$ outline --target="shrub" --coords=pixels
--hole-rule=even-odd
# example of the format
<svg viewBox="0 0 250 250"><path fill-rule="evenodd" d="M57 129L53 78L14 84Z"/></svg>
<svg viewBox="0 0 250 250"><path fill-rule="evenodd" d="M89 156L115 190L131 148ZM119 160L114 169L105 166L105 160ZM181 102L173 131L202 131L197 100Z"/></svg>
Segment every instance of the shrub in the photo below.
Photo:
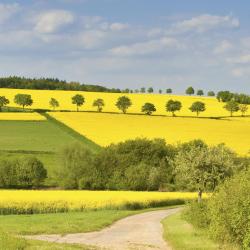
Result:
<svg viewBox="0 0 250 250"><path fill-rule="evenodd" d="M192 223L195 227L200 228L207 228L210 222L208 212L207 205L207 201L205 201L198 203L197 201L195 202L191 202L184 212L184 217L188 222Z"/></svg>
<svg viewBox="0 0 250 250"><path fill-rule="evenodd" d="M18 188L34 187L38 187L42 185L43 181L47 178L47 172L43 165L43 163L34 157L25 157L21 158L12 160L4 160L0 161L0 187L9 188L17 187Z"/></svg>
<svg viewBox="0 0 250 250"><path fill-rule="evenodd" d="M61 166L57 173L57 176L59 180L60 186L66 188L74 189L83 188L87 185L85 177L88 176L92 176L94 171L93 170L93 154L90 150L78 143L75 143L64 148L61 153Z"/></svg>
<svg viewBox="0 0 250 250"><path fill-rule="evenodd" d="M242 173L231 179L225 182L218 190L212 198L209 203L208 209L209 207L210 225L209 230L211 235L216 239L221 241L236 242L241 246L246 249L250 249L250 194L250 172L243 171Z"/></svg>

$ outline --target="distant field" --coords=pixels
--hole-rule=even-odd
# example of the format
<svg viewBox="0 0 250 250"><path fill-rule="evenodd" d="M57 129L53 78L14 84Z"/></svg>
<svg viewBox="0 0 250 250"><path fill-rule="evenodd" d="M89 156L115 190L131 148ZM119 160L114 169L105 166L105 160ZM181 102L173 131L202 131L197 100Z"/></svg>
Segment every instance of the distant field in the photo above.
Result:
<svg viewBox="0 0 250 250"><path fill-rule="evenodd" d="M165 138L168 143L186 142L195 139L201 139L212 145L223 143L233 149L240 154L247 154L250 149L250 141L249 137L250 133L250 125L249 118L237 118L220 120L214 119L207 119L171 117L162 117L156 116L152 117L140 115L106 114L102 113L52 112L50 112L50 115L97 143L103 146L138 137L157 138Z"/></svg>
<svg viewBox="0 0 250 250"><path fill-rule="evenodd" d="M201 116L209 117L228 116L230 113L223 109L224 103L218 102L216 98L212 97L183 96L179 96L163 94L142 94L112 93L90 92L69 91L49 90L35 90L13 89L0 89L0 95L3 95L9 98L10 102L9 106L18 107L13 101L15 95L19 93L31 94L34 101L32 108L39 109L51 109L49 102L50 98L55 98L59 101L60 105L59 110L76 110L76 106L71 103L71 98L76 94L82 94L85 98L85 104L79 109L85 111L96 111L96 108L92 107L92 104L95 99L100 98L104 99L105 105L103 111L108 112L120 112L115 105L118 97L124 95L129 96L131 99L133 104L128 110L128 112L133 113L141 113L141 106L146 102L150 102L155 105L157 110L154 114L161 115L172 115L165 111L165 106L166 102L170 99L180 100L184 106L180 112L177 112L177 115L184 116L195 116L195 114L190 111L189 108L194 101L202 101L206 103L206 111L201 114ZM237 114L240 115L239 111Z"/></svg>

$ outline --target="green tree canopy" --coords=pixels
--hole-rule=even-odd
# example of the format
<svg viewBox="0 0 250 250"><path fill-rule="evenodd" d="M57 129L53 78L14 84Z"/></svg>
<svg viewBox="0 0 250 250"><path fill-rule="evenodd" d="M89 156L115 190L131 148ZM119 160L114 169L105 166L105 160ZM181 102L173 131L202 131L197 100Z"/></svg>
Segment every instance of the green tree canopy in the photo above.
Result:
<svg viewBox="0 0 250 250"><path fill-rule="evenodd" d="M193 95L194 93L195 92L193 87L191 86L187 88L185 92L187 95Z"/></svg>
<svg viewBox="0 0 250 250"><path fill-rule="evenodd" d="M175 117L175 112L178 111L180 111L182 107L182 105L180 101L174 100L170 99L172 100L169 100L166 104L166 110L167 112L171 112L173 117L174 115Z"/></svg>
<svg viewBox="0 0 250 250"><path fill-rule="evenodd" d="M197 89L197 95L201 96L205 94L204 93L203 90L199 89L198 91Z"/></svg>
<svg viewBox="0 0 250 250"><path fill-rule="evenodd" d="M190 112L196 112L197 116L198 116L200 112L204 112L206 110L205 103L198 101L197 101L193 103L189 109L192 111Z"/></svg>
<svg viewBox="0 0 250 250"><path fill-rule="evenodd" d="M207 96L215 96L215 92L213 91L208 91Z"/></svg>
<svg viewBox="0 0 250 250"><path fill-rule="evenodd" d="M51 98L49 102L50 107L51 107L55 110L58 106L59 108L59 103L55 98Z"/></svg>
<svg viewBox="0 0 250 250"><path fill-rule="evenodd" d="M220 103L220 101L224 102L227 102L233 99L234 95L234 94L229 91L219 91L217 94L216 98L217 98Z"/></svg>
<svg viewBox="0 0 250 250"><path fill-rule="evenodd" d="M223 181L226 177L230 176L239 169L236 168L236 161L237 161L235 153L233 152L222 144L215 146L209 147L205 144L195 143L190 143L189 147L185 146L180 146L180 147L172 162L177 184L182 188L195 189L201 188L205 190L214 190L217 185Z"/></svg>
<svg viewBox="0 0 250 250"><path fill-rule="evenodd" d="M240 111L239 110L239 105L236 101L232 100L231 100L229 101L228 101L224 107L226 110L230 112L230 116L232 117L234 112Z"/></svg>
<svg viewBox="0 0 250 250"><path fill-rule="evenodd" d="M0 112L2 109L2 107L7 106L5 105L9 104L9 100L4 96L0 96Z"/></svg>
<svg viewBox="0 0 250 250"><path fill-rule="evenodd" d="M32 101L31 95L27 94L16 94L14 98L14 102L19 105L23 107L23 111L24 109L24 107L27 106L31 106L33 103L33 99Z"/></svg>
<svg viewBox="0 0 250 250"><path fill-rule="evenodd" d="M99 98L95 100L94 99L93 106L93 107L97 107L98 112L101 112L104 106L105 106L104 101L103 99Z"/></svg>
<svg viewBox="0 0 250 250"><path fill-rule="evenodd" d="M151 87L149 87L147 91L149 93L153 93L154 91L155 90Z"/></svg>
<svg viewBox="0 0 250 250"><path fill-rule="evenodd" d="M156 109L154 105L155 104L150 103L146 103L142 106L141 110L142 112L148 114L146 115L151 115L152 113L156 111Z"/></svg>
<svg viewBox="0 0 250 250"><path fill-rule="evenodd" d="M171 94L172 93L172 89L171 88L167 88L166 91L166 93Z"/></svg>
<svg viewBox="0 0 250 250"><path fill-rule="evenodd" d="M239 107L239 109L242 114L243 117L248 110L248 105L246 104L240 104Z"/></svg>
<svg viewBox="0 0 250 250"><path fill-rule="evenodd" d="M132 104L131 99L126 96L122 96L120 97L119 97L116 103L117 108L123 112L124 114L128 111L127 110Z"/></svg>
<svg viewBox="0 0 250 250"><path fill-rule="evenodd" d="M141 93L145 93L146 91L145 87L142 87L140 90Z"/></svg>
<svg viewBox="0 0 250 250"><path fill-rule="evenodd" d="M79 111L79 107L83 105L85 101L85 99L82 95L78 94L76 94L76 95L72 97L72 104L75 104L77 108L77 111Z"/></svg>

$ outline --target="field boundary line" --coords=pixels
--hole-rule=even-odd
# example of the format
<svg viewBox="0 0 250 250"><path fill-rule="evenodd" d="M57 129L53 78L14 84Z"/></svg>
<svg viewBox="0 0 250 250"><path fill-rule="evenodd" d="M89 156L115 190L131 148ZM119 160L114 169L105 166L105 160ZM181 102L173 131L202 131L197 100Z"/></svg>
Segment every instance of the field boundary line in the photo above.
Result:
<svg viewBox="0 0 250 250"><path fill-rule="evenodd" d="M70 127L58 120L53 117L47 113L45 112L40 112L41 115L47 118L48 121L51 122L61 128L62 130L70 135L79 141L83 143L92 150L95 151L99 151L101 148L102 147L91 140L79 133Z"/></svg>

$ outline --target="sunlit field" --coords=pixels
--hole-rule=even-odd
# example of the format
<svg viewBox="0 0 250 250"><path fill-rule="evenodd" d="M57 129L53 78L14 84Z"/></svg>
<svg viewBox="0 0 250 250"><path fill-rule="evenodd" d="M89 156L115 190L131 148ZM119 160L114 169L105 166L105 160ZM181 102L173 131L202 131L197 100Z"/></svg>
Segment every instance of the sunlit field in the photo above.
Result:
<svg viewBox="0 0 250 250"><path fill-rule="evenodd" d="M182 204L186 201L195 199L197 195L196 193L184 192L144 192L122 191L50 191L6 190L2 190L0 193L0 214L20 214L60 212L92 210L93 209L132 209L168 205Z"/></svg>
<svg viewBox="0 0 250 250"><path fill-rule="evenodd" d="M40 121L45 120L47 119L43 116L35 112L33 113L29 113L23 112L25 113L19 112L14 113L10 112L2 113L0 111L0 121L4 121L2 120L9 121Z"/></svg>
<svg viewBox="0 0 250 250"><path fill-rule="evenodd" d="M50 98L54 98L58 100L60 105L59 110L71 110L75 111L76 109L75 105L72 104L71 99L75 94L81 94L85 97L85 101L84 105L79 110L86 111L96 111L96 108L92 106L94 100L98 98L102 98L105 103L103 110L105 112L120 112L115 105L117 98L123 95L129 96L133 104L128 110L129 113L141 113L141 106L146 102L150 102L155 105L157 110L154 114L161 115L167 115L171 116L171 114L165 111L165 105L168 100L172 99L181 101L183 107L181 111L176 113L177 115L184 116L195 116L196 114L191 112L189 108L193 102L197 101L201 101L206 103L206 111L200 114L200 116L210 117L227 116L230 114L223 107L225 103L218 102L216 98L212 97L183 96L179 96L163 94L138 94L116 93L90 92L70 91L48 90L36 90L14 89L0 89L0 95L5 96L10 100L9 106L17 107L13 100L16 94L30 94L34 102L31 108L38 109L51 109L49 102ZM235 115L241 115L238 111Z"/></svg>
<svg viewBox="0 0 250 250"><path fill-rule="evenodd" d="M223 120L190 118L170 117L153 117L138 115L109 114L87 113L80 113L74 112L68 113L58 112L50 112L50 115L69 126L80 133L97 143L103 146L138 137L155 138L165 138L168 143L186 142L195 139L202 139L210 145L215 145L220 143L224 143L235 151L240 154L247 154L250 149L250 140L249 136L250 132L250 122L244 119L228 119Z"/></svg>

